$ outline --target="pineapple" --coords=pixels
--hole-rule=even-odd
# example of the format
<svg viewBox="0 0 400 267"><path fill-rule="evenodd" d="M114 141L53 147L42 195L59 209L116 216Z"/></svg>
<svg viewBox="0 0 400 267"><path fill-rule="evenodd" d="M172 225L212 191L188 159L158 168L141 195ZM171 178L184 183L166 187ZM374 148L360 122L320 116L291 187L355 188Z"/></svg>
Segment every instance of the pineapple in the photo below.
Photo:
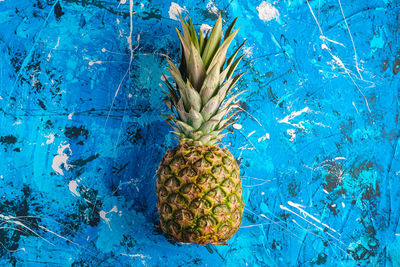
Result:
<svg viewBox="0 0 400 267"><path fill-rule="evenodd" d="M225 134L220 133L233 122L233 117L237 112L232 112L238 105L237 97L244 91L227 98L230 92L243 73L232 76L243 55L235 59L244 42L238 48L228 59L226 55L228 48L239 30L232 31L236 18L225 32L222 43L222 20L220 14L214 26L205 36L200 30L197 35L190 17L188 22L180 16L183 33L176 29L181 45L181 60L179 69L175 64L168 60L170 72L177 86L173 86L164 75L163 77L168 89L164 101L171 110L171 114L164 115L178 137L180 141L178 146L166 152L158 168L157 175L156 193L158 197L157 206L161 227L167 237L182 243L213 244L225 244L238 230L241 225L244 207L239 167L231 153L225 148L220 147L219 142Z"/></svg>

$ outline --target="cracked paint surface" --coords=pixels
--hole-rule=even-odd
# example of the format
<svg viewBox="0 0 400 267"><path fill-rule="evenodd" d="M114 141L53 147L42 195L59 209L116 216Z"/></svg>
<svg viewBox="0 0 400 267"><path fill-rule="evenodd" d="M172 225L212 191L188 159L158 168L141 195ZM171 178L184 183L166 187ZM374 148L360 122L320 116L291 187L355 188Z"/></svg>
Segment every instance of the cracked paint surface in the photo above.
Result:
<svg viewBox="0 0 400 267"><path fill-rule="evenodd" d="M341 0L312 0L246 1L242 0L176 1L18 0L2 0L0 4L0 137L0 265L5 266L306 266L314 265L329 266L396 266L400 265L400 209L399 91L400 87L400 4L398 0L347 1ZM225 25L236 17L241 28L234 47L246 39L244 62L239 66L239 72L248 71L238 83L246 91L237 122L223 141L240 163L244 190L245 211L243 224L228 246L191 246L169 243L158 228L155 189L155 172L164 152L176 144L168 126L160 115L168 112L163 103L161 74L167 73L165 56L178 60L179 44L173 27L178 25L177 14L190 14L197 28L207 31L221 11Z"/></svg>

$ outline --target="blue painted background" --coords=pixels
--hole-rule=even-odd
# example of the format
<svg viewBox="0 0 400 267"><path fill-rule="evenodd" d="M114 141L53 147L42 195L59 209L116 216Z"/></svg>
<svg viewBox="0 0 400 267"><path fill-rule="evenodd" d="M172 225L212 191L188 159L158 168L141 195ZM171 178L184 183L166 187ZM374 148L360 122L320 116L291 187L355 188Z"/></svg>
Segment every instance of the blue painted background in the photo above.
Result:
<svg viewBox="0 0 400 267"><path fill-rule="evenodd" d="M266 1L226 0L194 1L72 0L1 0L0 8L0 266L336 266L340 263L344 266L400 266L400 164L399 131L400 3L396 0L292 0ZM220 11L226 25L236 17L241 28L233 47L246 40L245 57L238 71L247 71L238 86L247 91L241 105L243 111L224 142L240 163L244 188L245 212L242 227L227 246L189 246L169 243L161 233L157 223L155 187L155 171L165 151L177 144L160 114L168 112L163 103L161 75L167 73L165 56L170 56L176 63L180 45L172 26L178 26L177 11L191 15L196 27L204 29L213 24Z"/></svg>

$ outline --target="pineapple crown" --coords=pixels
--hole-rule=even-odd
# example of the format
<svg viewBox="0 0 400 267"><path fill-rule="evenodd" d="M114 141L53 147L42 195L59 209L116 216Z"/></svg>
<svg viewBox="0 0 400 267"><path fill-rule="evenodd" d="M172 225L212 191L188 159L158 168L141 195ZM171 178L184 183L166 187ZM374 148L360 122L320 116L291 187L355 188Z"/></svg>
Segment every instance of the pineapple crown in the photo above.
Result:
<svg viewBox="0 0 400 267"><path fill-rule="evenodd" d="M180 142L191 145L215 145L225 134L220 133L234 122L233 117L237 112L230 113L238 107L238 98L244 91L239 92L227 99L229 93L244 73L232 75L244 55L241 55L235 59L239 51L245 44L245 40L228 59L226 51L239 30L232 31L237 18L227 27L222 43L222 19L220 13L218 18L212 29L205 36L200 29L197 35L190 17L188 22L180 16L183 34L175 27L181 46L181 56L179 69L174 63L167 59L169 64L168 68L175 82L175 87L170 83L165 75L162 75L168 89L164 102L171 110L171 114L164 116L173 129L172 133L176 134L180 138Z"/></svg>

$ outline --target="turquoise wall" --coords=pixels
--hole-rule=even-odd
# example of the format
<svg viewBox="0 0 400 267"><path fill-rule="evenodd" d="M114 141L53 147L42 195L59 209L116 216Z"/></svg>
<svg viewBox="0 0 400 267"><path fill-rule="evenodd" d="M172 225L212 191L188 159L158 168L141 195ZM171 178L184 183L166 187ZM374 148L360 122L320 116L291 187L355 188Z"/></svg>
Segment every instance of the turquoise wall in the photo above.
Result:
<svg viewBox="0 0 400 267"><path fill-rule="evenodd" d="M400 175L399 122L400 4L398 0L369 1L335 0L266 0L154 1L112 0L2 0L0 7L0 266L7 266L380 266L400 266ZM246 90L237 124L229 128L230 133L223 141L240 163L244 190L245 210L242 227L226 247L171 244L162 234L158 225L155 190L155 172L164 152L176 144L169 127L160 115L168 111L163 102L161 75L167 73L165 55L177 62L180 49L174 26L179 27L178 11L191 16L196 27L206 29L213 24L220 11L226 26L237 16L240 30L233 47L248 39L244 49L245 57L237 71L247 72L239 82L239 88Z"/></svg>

